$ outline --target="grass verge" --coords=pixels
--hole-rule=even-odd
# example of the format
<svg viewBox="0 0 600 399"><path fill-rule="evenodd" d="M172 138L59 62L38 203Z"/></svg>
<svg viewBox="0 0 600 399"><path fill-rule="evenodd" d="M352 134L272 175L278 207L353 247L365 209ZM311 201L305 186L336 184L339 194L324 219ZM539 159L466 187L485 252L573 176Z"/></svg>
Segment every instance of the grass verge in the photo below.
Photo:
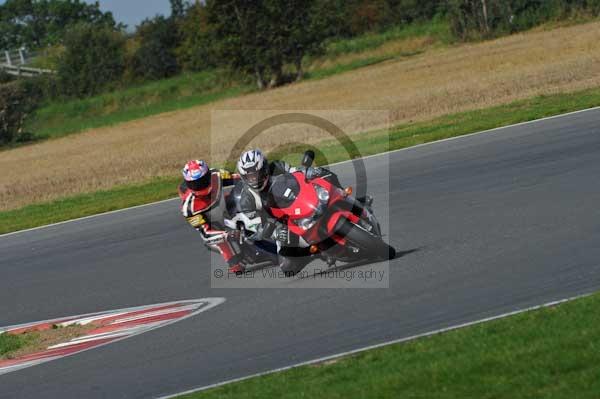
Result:
<svg viewBox="0 0 600 399"><path fill-rule="evenodd" d="M129 207L170 198L176 195L177 178L162 178L145 184L120 186L110 190L75 196L43 204L36 204L10 211L0 213L0 234L6 233L49 224Z"/></svg>
<svg viewBox="0 0 600 399"><path fill-rule="evenodd" d="M324 68L320 68L307 72L305 76L308 79L314 79L312 80L323 79L338 74L373 65L397 58L395 55L383 55L379 56L375 56L357 59L344 63L336 64L330 67Z"/></svg>
<svg viewBox="0 0 600 399"><path fill-rule="evenodd" d="M85 99L51 103L35 111L32 117L26 121L25 131L33 132L35 139L55 138L93 128L108 126L157 114L187 108L241 95L253 91L253 86L229 80L222 72L212 70L193 74L185 74L172 78L154 82L112 93L108 93Z"/></svg>
<svg viewBox="0 0 600 399"><path fill-rule="evenodd" d="M12 353L17 351L27 345L29 338L27 337L18 335L0 334L0 359L4 358Z"/></svg>
<svg viewBox="0 0 600 399"><path fill-rule="evenodd" d="M600 338L600 294L553 307L541 309L470 327L365 352L358 355L322 364L301 367L278 373L268 375L181 397L187 399L232 398L351 398L494 398L498 399L535 398L597 398L600 391L600 350L599 346Z"/></svg>
<svg viewBox="0 0 600 399"><path fill-rule="evenodd" d="M89 324L85 326L75 325L63 327L55 325L48 329L21 332L20 334L6 333L0 334L0 360L20 358L37 352L46 350L48 347L74 339L82 336L93 329L97 328L97 325Z"/></svg>
<svg viewBox="0 0 600 399"><path fill-rule="evenodd" d="M445 116L429 121L396 126L390 131L369 132L353 136L354 141L363 156L375 154L390 150L404 148L420 144L463 135L497 127L588 108L600 105L600 88L572 93L543 96L499 106ZM0 212L0 234L67 220L170 198L175 196L178 177L162 178L140 185L121 186L110 190L75 196L43 204L35 204L11 211ZM317 145L321 155L317 160L318 164L330 163L348 160L348 155L337 143L324 142ZM289 161L298 163L296 156Z"/></svg>
<svg viewBox="0 0 600 399"><path fill-rule="evenodd" d="M431 21L414 23L410 25L406 25L395 27L380 33L369 33L354 38L339 40L335 40L327 43L325 57L331 58L342 55L362 52L379 47L390 41L403 40L419 37L428 36L442 43L448 44L454 41L447 21L442 18L436 18Z"/></svg>

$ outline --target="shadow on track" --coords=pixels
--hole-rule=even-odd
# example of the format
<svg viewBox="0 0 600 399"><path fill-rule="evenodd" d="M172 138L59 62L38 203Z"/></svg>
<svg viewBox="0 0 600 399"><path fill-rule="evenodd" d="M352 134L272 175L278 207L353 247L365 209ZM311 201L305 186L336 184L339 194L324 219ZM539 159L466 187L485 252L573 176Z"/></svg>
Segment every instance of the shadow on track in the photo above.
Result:
<svg viewBox="0 0 600 399"><path fill-rule="evenodd" d="M379 263L381 262L363 261L358 262L354 262L341 265L329 268L318 273L315 273L309 276L297 278L296 281L301 281L307 279L314 278L319 276L324 275L332 271L336 271L351 269L370 264ZM396 252L396 256L388 261L401 258L410 254L418 252L424 249L420 247L402 251Z"/></svg>

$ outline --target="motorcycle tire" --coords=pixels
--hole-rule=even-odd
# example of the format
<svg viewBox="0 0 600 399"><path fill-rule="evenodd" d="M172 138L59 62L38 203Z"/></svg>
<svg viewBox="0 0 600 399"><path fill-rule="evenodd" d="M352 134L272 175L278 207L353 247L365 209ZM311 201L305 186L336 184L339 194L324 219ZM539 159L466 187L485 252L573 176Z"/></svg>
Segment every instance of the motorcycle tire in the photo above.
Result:
<svg viewBox="0 0 600 399"><path fill-rule="evenodd" d="M368 258L375 258L379 260L388 260L393 259L396 255L396 250L391 246L386 243L379 237L367 231L347 220L345 220L342 227L343 235L348 241L359 248L361 252L366 253Z"/></svg>

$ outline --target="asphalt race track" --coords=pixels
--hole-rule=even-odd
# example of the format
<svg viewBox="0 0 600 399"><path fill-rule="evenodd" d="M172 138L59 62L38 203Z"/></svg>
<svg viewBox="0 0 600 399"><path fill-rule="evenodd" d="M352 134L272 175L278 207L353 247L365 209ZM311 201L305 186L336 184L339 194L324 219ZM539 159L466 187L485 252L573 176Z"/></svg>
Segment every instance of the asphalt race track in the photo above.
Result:
<svg viewBox="0 0 600 399"><path fill-rule="evenodd" d="M398 338L405 337L600 289L600 109L555 118L368 158L369 190L375 194L375 210L390 234L388 240L404 254L390 263L389 289L302 289L314 283L311 279L291 280L287 289L211 289L207 254L199 238L180 216L177 200L0 237L0 326L134 306L205 297L225 297L226 302L206 312L173 325L77 355L0 376L0 398L138 398L157 397ZM349 163L337 166L344 176L350 176ZM378 268L386 265L368 265L360 268ZM389 186L389 199L384 195Z"/></svg>

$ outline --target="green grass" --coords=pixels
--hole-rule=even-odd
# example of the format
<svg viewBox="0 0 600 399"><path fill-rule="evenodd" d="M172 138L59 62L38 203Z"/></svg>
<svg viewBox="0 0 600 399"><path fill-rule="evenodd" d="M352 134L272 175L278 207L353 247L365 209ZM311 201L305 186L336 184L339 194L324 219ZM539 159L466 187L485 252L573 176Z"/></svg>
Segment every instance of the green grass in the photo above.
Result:
<svg viewBox="0 0 600 399"><path fill-rule="evenodd" d="M326 52L325 57L333 58L345 54L358 53L376 48L388 42L398 40L428 36L437 41L448 44L453 41L448 22L441 18L437 18L431 21L411 24L411 25L395 27L385 31L376 33L370 33L353 38L348 39L334 40L326 44Z"/></svg>
<svg viewBox="0 0 600 399"><path fill-rule="evenodd" d="M449 332L369 351L328 364L305 366L278 373L268 375L181 397L187 399L234 398L330 398L421 398L425 399L486 398L502 399L533 398L598 399L600 389L600 294L579 300Z"/></svg>
<svg viewBox="0 0 600 399"><path fill-rule="evenodd" d="M403 148L447 138L459 136L479 131L592 107L600 105L600 88L573 93L541 96L496 107L444 116L430 121L396 126L389 131L376 131L353 136L354 141L363 156L375 154L390 150ZM162 178L139 185L118 186L110 190L75 196L47 203L30 205L25 207L0 213L0 234L67 220L174 197L179 176L171 178ZM350 157L338 144L331 141L320 143L316 149L318 165L346 160ZM295 164L299 162L298 149L286 149L287 154L271 154L271 158L281 157Z"/></svg>
<svg viewBox="0 0 600 399"><path fill-rule="evenodd" d="M12 352L16 351L20 349L28 344L28 338L23 336L17 335L0 334L0 358L4 357Z"/></svg>
<svg viewBox="0 0 600 399"><path fill-rule="evenodd" d="M573 93L543 96L479 110L471 111L443 116L430 121L398 125L388 130L383 130L365 133L352 138L359 149L362 157L396 149L404 148L508 125L593 107L600 106L600 88ZM326 141L318 144L315 150L318 164L324 164L337 162L349 159L347 152L336 142ZM276 157L281 157L294 164L298 162L300 149L291 147L283 149Z"/></svg>
<svg viewBox="0 0 600 399"><path fill-rule="evenodd" d="M89 129L112 125L166 112L185 109L196 106L257 91L253 84L236 79L219 70L210 70L202 72L184 74L168 79L148 83L93 97L66 101L55 101L39 108L27 119L24 130L33 134L33 141L59 137ZM392 40L429 35L441 42L448 31L447 22L440 20L417 24L391 29L381 33L368 34L357 38L332 41L327 46L326 54L317 60L306 59L308 69L312 61L333 60L342 55L352 53L359 53L376 48ZM328 67L318 67L306 74L306 79L318 79L368 66L387 60L414 55L420 52L371 57L339 63Z"/></svg>
<svg viewBox="0 0 600 399"><path fill-rule="evenodd" d="M315 80L321 79L335 75L347 72L391 60L396 60L421 54L426 51L425 48L419 50L408 52L402 52L394 54L390 54L374 56L369 56L351 61L334 64L333 66L316 68L304 74L306 79Z"/></svg>
<svg viewBox="0 0 600 399"><path fill-rule="evenodd" d="M368 57L344 63L337 64L333 66L325 68L319 68L306 73L305 76L308 79L316 80L328 77L368 66L377 64L389 60L398 58L397 56L388 55L384 56L378 56Z"/></svg>
<svg viewBox="0 0 600 399"><path fill-rule="evenodd" d="M44 204L33 204L15 210L0 212L0 234L59 222L76 218L97 214L170 198L176 195L176 189L179 179L175 178L161 178L145 184L119 186L109 190L74 196Z"/></svg>
<svg viewBox="0 0 600 399"><path fill-rule="evenodd" d="M254 90L251 86L230 80L220 71L206 71L192 74L185 74L175 77L85 99L51 103L38 109L31 118L27 120L25 131L33 132L36 138L54 138L92 128L112 125L165 112L188 108L243 94Z"/></svg>

